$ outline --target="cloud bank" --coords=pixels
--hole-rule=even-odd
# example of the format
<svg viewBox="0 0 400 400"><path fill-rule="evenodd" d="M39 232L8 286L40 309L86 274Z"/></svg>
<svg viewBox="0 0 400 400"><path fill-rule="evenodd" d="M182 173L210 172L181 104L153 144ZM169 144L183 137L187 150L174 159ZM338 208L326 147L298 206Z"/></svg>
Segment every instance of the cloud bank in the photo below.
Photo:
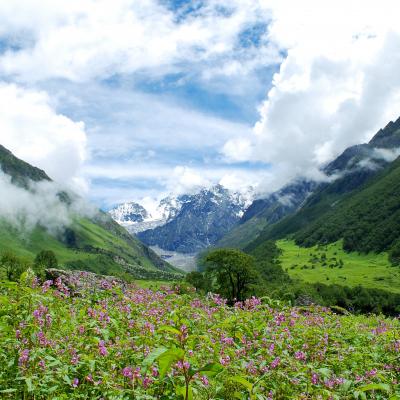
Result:
<svg viewBox="0 0 400 400"><path fill-rule="evenodd" d="M0 2L0 79L7 83L0 84L0 142L24 159L44 169L56 180L80 187L84 186L85 179L93 181L91 196L102 204L150 194L155 196L172 188L179 192L210 183L220 182L238 189L257 184L266 192L277 189L298 175L321 180L318 169L350 145L367 141L379 128L398 116L400 108L400 26L398 22L400 7L395 0L364 0L325 2L314 0L210 0L193 2L114 0L26 0ZM255 90L261 93L260 85L263 90L258 120L235 121L235 112L253 106ZM203 97L202 101L190 103L191 98ZM222 116L225 107L230 113ZM271 80L272 69L277 71Z"/></svg>
<svg viewBox="0 0 400 400"><path fill-rule="evenodd" d="M0 143L11 151L18 157L31 164L45 170L52 179L81 192L85 187L85 182L82 178L81 171L82 166L87 156L86 149L87 138L83 122L76 122L65 116L56 112L49 95L43 91L28 89L14 84L0 83Z"/></svg>
<svg viewBox="0 0 400 400"><path fill-rule="evenodd" d="M400 112L400 29L395 17L400 11L400 7L396 1L385 1L378 3L373 1L335 2L329 4L315 0L297 2L279 1L269 2L273 15L268 34L269 40L288 54L275 75L266 99L260 107L260 120L256 123L251 135L227 141L222 150L227 158L235 161L256 160L271 163L273 168L265 186L274 189L297 176L318 177L318 169L350 145L366 142L381 127L391 119L397 118Z"/></svg>
<svg viewBox="0 0 400 400"><path fill-rule="evenodd" d="M70 226L76 216L94 216L96 209L81 198L71 194L73 201L69 204L60 200L59 193L63 190L60 186L53 182L44 181L42 182L31 182L29 190L17 186L11 183L11 177L0 171L0 217L22 232L31 232L37 225L45 228L50 234L55 235L62 233L65 228Z"/></svg>
<svg viewBox="0 0 400 400"><path fill-rule="evenodd" d="M0 35L13 38L12 48L0 57L0 72L28 82L52 78L63 78L75 81L87 81L98 77L103 78L118 74L144 72L155 76L183 70L188 63L193 68L195 64L212 63L212 68L207 69L207 75L224 74L235 75L237 71L250 70L256 66L258 62L280 58L275 49L266 43L262 52L237 51L238 35L248 27L268 20L269 11L262 6L262 1L227 0L207 1L178 6L174 2L150 0L143 1L125 0L116 0L112 2L105 0L28 0L19 2L2 2L0 6L0 19L3 23L0 29Z"/></svg>

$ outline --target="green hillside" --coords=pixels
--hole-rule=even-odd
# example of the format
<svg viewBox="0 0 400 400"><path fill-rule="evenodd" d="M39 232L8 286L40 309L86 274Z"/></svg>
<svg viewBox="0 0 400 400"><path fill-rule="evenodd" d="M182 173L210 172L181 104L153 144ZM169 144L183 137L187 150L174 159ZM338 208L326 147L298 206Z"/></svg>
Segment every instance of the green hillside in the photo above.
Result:
<svg viewBox="0 0 400 400"><path fill-rule="evenodd" d="M218 242L216 246L219 247L230 247L242 249L244 248L257 238L257 237L263 230L268 224L268 222L266 219L256 216L241 224L236 226L230 231L220 240Z"/></svg>
<svg viewBox="0 0 400 400"><path fill-rule="evenodd" d="M20 186L27 187L29 181L39 182L44 180L49 181L51 180L46 173L42 170L38 168L32 166L24 161L17 158L11 152L1 145L0 146L0 168L3 172L11 177L12 183L16 184Z"/></svg>
<svg viewBox="0 0 400 400"><path fill-rule="evenodd" d="M322 282L353 287L360 285L367 288L373 288L380 289L395 293L400 293L400 271L397 267L393 267L389 261L387 253L375 254L377 253L361 254L354 252L350 253L343 251L342 242L338 242L323 246L319 245L308 248L297 246L293 240L278 240L277 245L281 252L279 259L281 266L289 275L292 279L312 283Z"/></svg>
<svg viewBox="0 0 400 400"><path fill-rule="evenodd" d="M308 246L318 243L331 243L343 238L343 246L345 250L352 251L369 252L373 251L377 252L390 251L392 255L392 260L396 260L399 254L400 240L400 160L399 158L373 179L360 190L332 205L330 209L323 216L319 216L310 224L299 231L295 236L297 244Z"/></svg>
<svg viewBox="0 0 400 400"><path fill-rule="evenodd" d="M373 252L390 251L392 261L396 261L399 256L400 222L400 160L396 160L379 173L367 180L365 184L350 193L340 193L339 189L344 180L354 179L353 175L344 177L317 191L297 213L265 229L256 240L249 244L249 248L255 247L266 240L278 239L290 236L295 238L297 244L307 247L320 243L324 244L336 242L343 239L343 247L346 251Z"/></svg>
<svg viewBox="0 0 400 400"><path fill-rule="evenodd" d="M60 226L56 233L51 234L43 227L37 226L32 230L23 230L19 227L13 225L4 218L0 218L0 253L10 251L29 261L33 261L36 255L42 250L51 250L56 254L60 267L85 270L111 275L128 274L137 278L166 279L175 279L181 272L160 258L156 254L114 221L108 214L99 211L92 217L75 216L70 226ZM31 192L35 196L34 189L30 189L30 182L51 181L45 172L28 164L12 155L6 148L0 146L0 166L3 172L8 174L15 185ZM58 195L61 202L68 208L73 200L74 196L61 191Z"/></svg>

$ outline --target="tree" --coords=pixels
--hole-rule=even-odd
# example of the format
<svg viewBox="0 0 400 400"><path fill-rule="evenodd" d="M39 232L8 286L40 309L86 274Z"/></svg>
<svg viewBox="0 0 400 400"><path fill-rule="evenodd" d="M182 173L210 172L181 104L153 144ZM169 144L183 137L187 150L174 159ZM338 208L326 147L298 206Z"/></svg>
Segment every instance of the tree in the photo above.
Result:
<svg viewBox="0 0 400 400"><path fill-rule="evenodd" d="M187 273L185 279L190 285L194 286L197 290L202 292L205 293L211 290L211 284L210 277L204 273L196 271L194 271Z"/></svg>
<svg viewBox="0 0 400 400"><path fill-rule="evenodd" d="M10 252L6 252L1 255L0 261L0 266L5 269L6 273L7 279L11 281L17 281L23 272L29 267L28 263L24 261L17 257L14 253Z"/></svg>
<svg viewBox="0 0 400 400"><path fill-rule="evenodd" d="M236 301L243 301L249 293L252 284L256 282L258 275L254 267L255 261L253 257L236 249L218 249L209 253L205 259L207 266L205 274L215 281L217 292L225 297L231 305Z"/></svg>
<svg viewBox="0 0 400 400"><path fill-rule="evenodd" d="M35 268L42 269L53 268L57 268L58 264L58 262L56 256L54 252L50 250L41 250L37 255L35 259L34 264Z"/></svg>

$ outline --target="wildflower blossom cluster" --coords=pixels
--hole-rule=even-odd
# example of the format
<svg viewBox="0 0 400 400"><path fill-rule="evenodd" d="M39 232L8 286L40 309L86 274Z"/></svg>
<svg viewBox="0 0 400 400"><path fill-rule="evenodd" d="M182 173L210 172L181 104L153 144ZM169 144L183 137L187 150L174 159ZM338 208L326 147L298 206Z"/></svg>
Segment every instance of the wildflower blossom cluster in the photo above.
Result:
<svg viewBox="0 0 400 400"><path fill-rule="evenodd" d="M339 316L322 307L294 308L271 305L254 298L229 308L217 294L202 298L193 294L179 294L167 287L156 291L130 286L123 289L108 283L95 290L85 290L73 296L61 281L48 282L32 287L9 283L0 285L0 397L7 399L132 399L310 399L386 399L400 397L400 320L374 316Z"/></svg>

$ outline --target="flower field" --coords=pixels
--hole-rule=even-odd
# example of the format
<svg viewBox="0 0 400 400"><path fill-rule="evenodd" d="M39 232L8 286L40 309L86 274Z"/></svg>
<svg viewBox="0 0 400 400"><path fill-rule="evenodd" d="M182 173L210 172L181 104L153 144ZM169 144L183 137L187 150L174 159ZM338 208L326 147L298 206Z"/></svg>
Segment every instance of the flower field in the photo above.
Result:
<svg viewBox="0 0 400 400"><path fill-rule="evenodd" d="M121 288L107 281L97 290L88 288L74 294L59 280L42 284L25 285L7 282L0 285L0 398L9 399L378 399L400 399L400 320L374 316L337 315L324 308L290 308L265 299L252 298L233 307L226 306L224 300L214 294L202 299L194 293L181 294L168 287L155 291L132 286Z"/></svg>

